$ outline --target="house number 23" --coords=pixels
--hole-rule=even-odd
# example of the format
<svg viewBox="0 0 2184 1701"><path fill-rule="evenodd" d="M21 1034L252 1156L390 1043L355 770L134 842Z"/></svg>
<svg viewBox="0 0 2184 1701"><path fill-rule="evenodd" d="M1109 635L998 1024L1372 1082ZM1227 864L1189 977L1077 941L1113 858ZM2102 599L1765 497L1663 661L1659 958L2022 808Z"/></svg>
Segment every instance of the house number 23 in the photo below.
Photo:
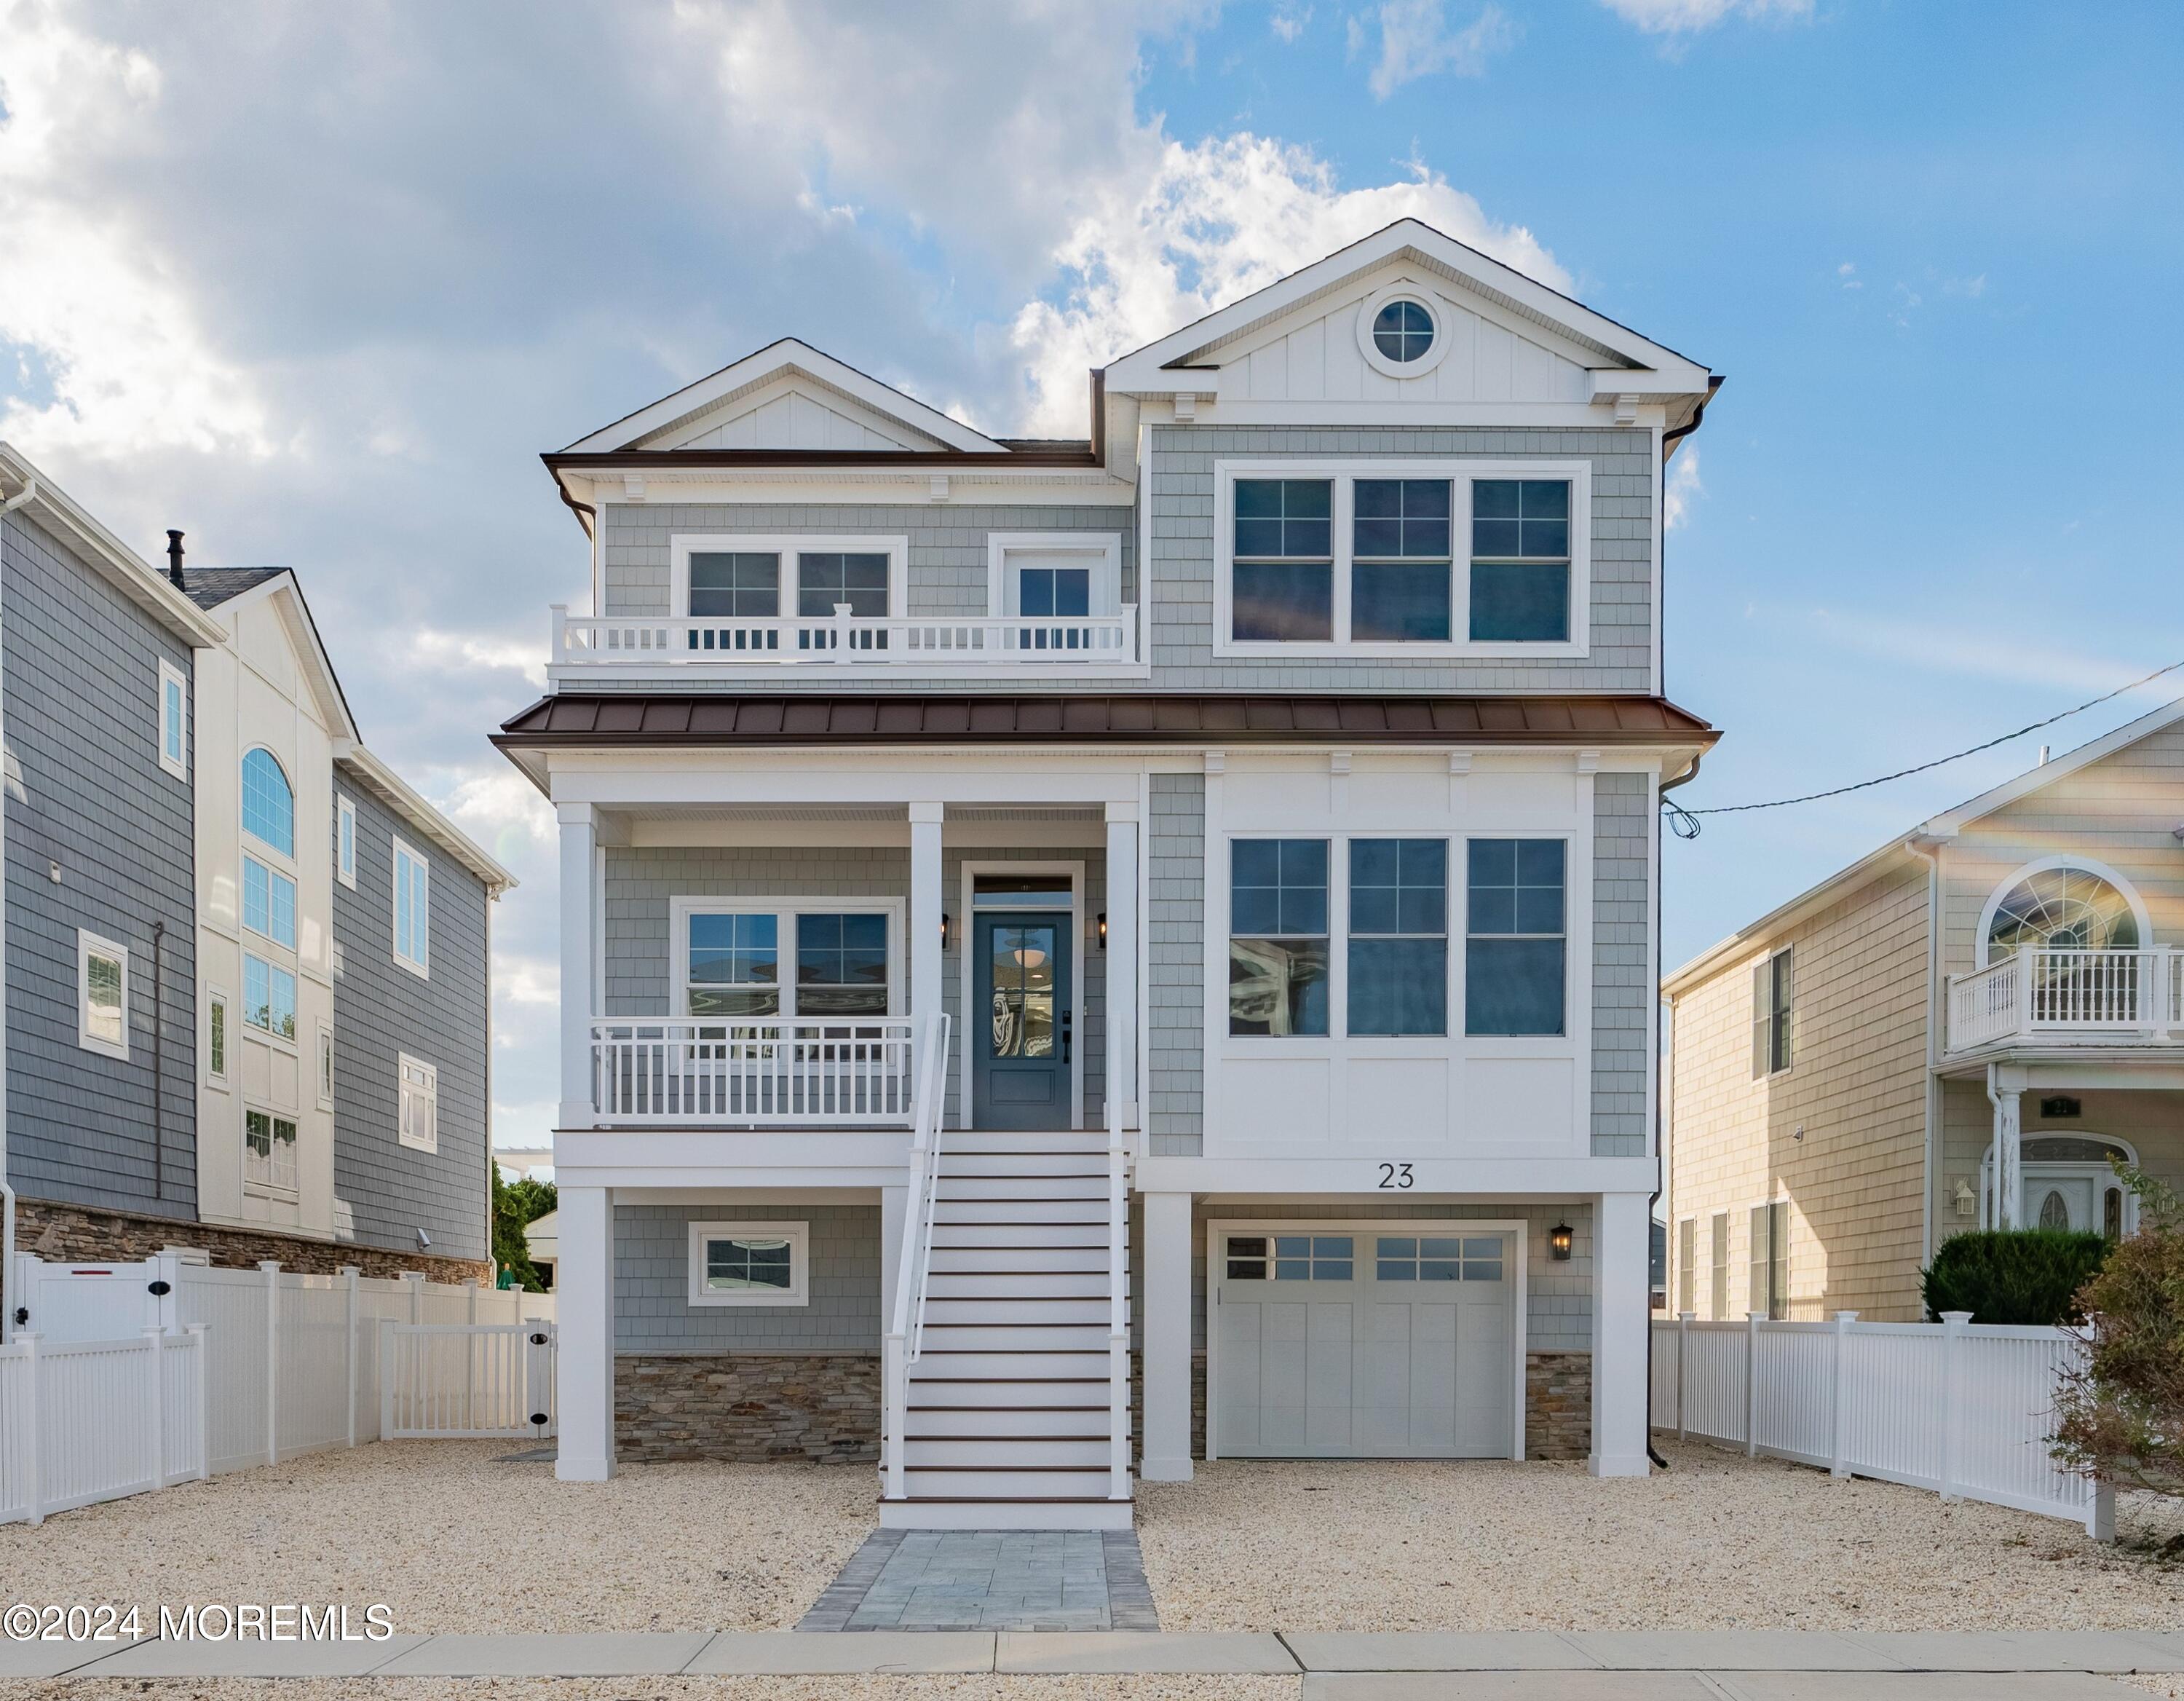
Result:
<svg viewBox="0 0 2184 1701"><path fill-rule="evenodd" d="M1377 1184L1378 1189L1399 1191L1410 1189L1415 1184L1411 1163L1383 1163L1379 1165L1379 1178Z"/></svg>

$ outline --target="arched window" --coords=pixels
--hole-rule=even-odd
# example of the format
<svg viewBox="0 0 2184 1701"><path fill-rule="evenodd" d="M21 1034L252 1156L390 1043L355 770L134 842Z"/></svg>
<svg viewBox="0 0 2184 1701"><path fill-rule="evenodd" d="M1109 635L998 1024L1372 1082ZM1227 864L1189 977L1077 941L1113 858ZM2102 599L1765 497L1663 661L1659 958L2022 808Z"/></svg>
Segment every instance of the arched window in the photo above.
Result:
<svg viewBox="0 0 2184 1701"><path fill-rule="evenodd" d="M242 824L244 831L268 847L292 858L294 855L294 805L292 790L276 758L268 750L259 746L246 753L242 764Z"/></svg>
<svg viewBox="0 0 2184 1701"><path fill-rule="evenodd" d="M2140 943L2138 923L2130 898L2107 878L2083 867L2067 864L2035 870L2005 893L1994 909L1985 941L1987 962L1995 962L2025 945L2066 950L2134 950Z"/></svg>

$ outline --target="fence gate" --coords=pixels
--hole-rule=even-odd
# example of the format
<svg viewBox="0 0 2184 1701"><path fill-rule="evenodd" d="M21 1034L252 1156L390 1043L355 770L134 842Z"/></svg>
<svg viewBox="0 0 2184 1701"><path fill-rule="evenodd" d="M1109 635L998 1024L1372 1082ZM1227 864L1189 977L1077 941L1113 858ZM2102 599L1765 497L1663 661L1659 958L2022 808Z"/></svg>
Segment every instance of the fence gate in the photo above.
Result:
<svg viewBox="0 0 2184 1701"><path fill-rule="evenodd" d="M415 1325L383 1321L381 1326L382 1437L386 1439L544 1438L555 1434L553 1403L556 1330L550 1322L481 1325Z"/></svg>

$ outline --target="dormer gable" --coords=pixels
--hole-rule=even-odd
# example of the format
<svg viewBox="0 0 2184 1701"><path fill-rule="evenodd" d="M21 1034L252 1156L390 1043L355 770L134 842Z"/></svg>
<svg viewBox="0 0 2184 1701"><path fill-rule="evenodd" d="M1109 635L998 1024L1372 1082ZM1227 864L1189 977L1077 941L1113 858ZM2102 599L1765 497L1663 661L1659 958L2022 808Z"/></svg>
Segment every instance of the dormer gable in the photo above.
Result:
<svg viewBox="0 0 2184 1701"><path fill-rule="evenodd" d="M783 338L570 445L565 455L685 450L861 451L1006 455L1008 446L794 338Z"/></svg>

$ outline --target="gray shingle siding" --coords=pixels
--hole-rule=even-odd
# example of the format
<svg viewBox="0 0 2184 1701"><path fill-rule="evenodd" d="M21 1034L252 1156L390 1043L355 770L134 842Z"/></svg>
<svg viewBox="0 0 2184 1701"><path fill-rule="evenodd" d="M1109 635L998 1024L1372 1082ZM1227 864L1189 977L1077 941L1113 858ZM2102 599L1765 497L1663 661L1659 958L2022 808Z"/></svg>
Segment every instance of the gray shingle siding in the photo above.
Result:
<svg viewBox="0 0 2184 1701"><path fill-rule="evenodd" d="M1647 1042L1655 993L1648 962L1651 934L1650 837L1656 829L1649 775L1603 772L1594 778L1593 913L1593 1051L1591 1087L1591 1150L1596 1156L1644 1156L1648 1149Z"/></svg>
<svg viewBox="0 0 2184 1701"><path fill-rule="evenodd" d="M335 1196L350 1207L359 1244L415 1252L418 1227L430 1235L434 1253L482 1259L490 1251L486 1223L489 1129L488 1096L488 903L484 883L387 808L354 771L337 767L334 791L356 806L357 887L333 884L333 923L344 961L335 983ZM428 979L395 963L392 952L393 839L397 836L430 860ZM398 1055L406 1051L437 1071L437 1152L427 1153L398 1143Z"/></svg>
<svg viewBox="0 0 2184 1701"><path fill-rule="evenodd" d="M1146 1133L1150 1153L1157 1156L1195 1156L1202 1150L1205 967L1205 781L1202 773L1154 773L1149 777L1147 929L1144 1024L1149 1071Z"/></svg>
<svg viewBox="0 0 2184 1701"><path fill-rule="evenodd" d="M8 1180L24 1193L44 1199L192 1219L195 1214L195 1082L194 835L192 787L159 767L160 660L192 674L191 652L68 548L19 511L0 521L7 781L6 881ZM78 1045L77 929L85 929L129 948L129 1059L122 1062ZM153 928L164 923L159 1170L154 1191Z"/></svg>
<svg viewBox="0 0 2184 1701"><path fill-rule="evenodd" d="M1150 488L1139 496L1150 504L1148 573L1153 686L1161 689L1518 691L1647 691L1652 683L1652 465L1650 432L1627 428L1540 430L1377 427L1373 427L1163 426L1152 430ZM1213 654L1216 460L1281 455L1318 458L1407 455L1589 460L1591 465L1591 655L1468 661L1218 659Z"/></svg>
<svg viewBox="0 0 2184 1701"><path fill-rule="evenodd" d="M695 1204L682 1205L626 1204L615 1207L615 1345L626 1352L825 1352L876 1356L880 1342L881 1220L878 1204ZM689 1302L689 1224L718 1221L804 1222L810 1229L809 1305L800 1307L693 1306Z"/></svg>

